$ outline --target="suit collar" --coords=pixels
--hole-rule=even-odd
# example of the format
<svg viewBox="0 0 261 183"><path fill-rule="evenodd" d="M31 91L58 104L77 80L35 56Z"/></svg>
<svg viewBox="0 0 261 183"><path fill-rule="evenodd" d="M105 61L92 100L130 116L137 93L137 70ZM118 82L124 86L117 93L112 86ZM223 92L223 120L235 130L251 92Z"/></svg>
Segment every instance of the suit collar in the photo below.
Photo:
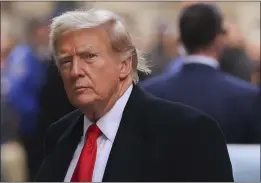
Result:
<svg viewBox="0 0 261 183"><path fill-rule="evenodd" d="M199 55L190 55L185 57L183 62L184 62L185 65L190 64L200 64L211 67L216 69L219 68L220 65L218 61L215 59L211 57Z"/></svg>

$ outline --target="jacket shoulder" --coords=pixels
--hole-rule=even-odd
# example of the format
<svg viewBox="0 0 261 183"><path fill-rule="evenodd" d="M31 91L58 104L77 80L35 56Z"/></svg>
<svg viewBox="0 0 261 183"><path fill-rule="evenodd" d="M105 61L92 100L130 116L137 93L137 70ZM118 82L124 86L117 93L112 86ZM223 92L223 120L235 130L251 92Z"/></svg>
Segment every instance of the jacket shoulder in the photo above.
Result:
<svg viewBox="0 0 261 183"><path fill-rule="evenodd" d="M185 121L192 120L198 118L206 118L210 120L214 120L211 117L199 110L191 106L178 102L174 102L152 96L150 96L150 100L148 100L147 107L148 114L154 117L154 118L158 118L165 119L165 121L173 121L173 119L179 119L179 121Z"/></svg>
<svg viewBox="0 0 261 183"><path fill-rule="evenodd" d="M259 87L248 82L240 79L233 76L227 75L229 74L224 74L223 77L224 82L228 85L236 89L237 89L237 91L241 93L245 93L254 94L259 93Z"/></svg>
<svg viewBox="0 0 261 183"><path fill-rule="evenodd" d="M58 130L59 132L59 129L65 129L69 126L67 125L70 125L71 120L75 119L78 116L82 114L80 110L78 109L76 110L75 110L67 114L51 125L50 126L48 129L48 131L56 131Z"/></svg>
<svg viewBox="0 0 261 183"><path fill-rule="evenodd" d="M158 127L155 130L162 128L163 131L168 130L173 132L177 132L178 135L181 130L183 133L187 133L191 135L198 131L204 131L208 129L213 128L220 132L223 137L223 133L220 126L217 121L208 115L201 111L193 107L177 102L172 102L152 96L146 106L145 115L143 116L149 124L145 125L154 131L154 127ZM169 133L172 134L174 133Z"/></svg>

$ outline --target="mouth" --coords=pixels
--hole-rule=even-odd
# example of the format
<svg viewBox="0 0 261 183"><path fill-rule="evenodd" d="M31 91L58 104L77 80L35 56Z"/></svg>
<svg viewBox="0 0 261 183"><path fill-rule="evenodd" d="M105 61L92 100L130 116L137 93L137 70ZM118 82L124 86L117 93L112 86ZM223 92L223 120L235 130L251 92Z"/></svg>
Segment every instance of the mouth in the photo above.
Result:
<svg viewBox="0 0 261 183"><path fill-rule="evenodd" d="M74 87L74 91L79 92L81 92L87 89L89 87L80 86L78 87Z"/></svg>

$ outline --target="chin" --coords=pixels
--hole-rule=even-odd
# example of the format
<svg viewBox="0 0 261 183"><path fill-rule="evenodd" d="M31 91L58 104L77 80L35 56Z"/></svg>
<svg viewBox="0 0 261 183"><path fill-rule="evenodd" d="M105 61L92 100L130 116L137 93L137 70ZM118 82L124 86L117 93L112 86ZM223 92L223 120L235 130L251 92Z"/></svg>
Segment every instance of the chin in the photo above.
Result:
<svg viewBox="0 0 261 183"><path fill-rule="evenodd" d="M71 101L74 106L79 108L87 106L93 104L95 101L95 97L90 95L78 95L80 96L73 97L73 99Z"/></svg>

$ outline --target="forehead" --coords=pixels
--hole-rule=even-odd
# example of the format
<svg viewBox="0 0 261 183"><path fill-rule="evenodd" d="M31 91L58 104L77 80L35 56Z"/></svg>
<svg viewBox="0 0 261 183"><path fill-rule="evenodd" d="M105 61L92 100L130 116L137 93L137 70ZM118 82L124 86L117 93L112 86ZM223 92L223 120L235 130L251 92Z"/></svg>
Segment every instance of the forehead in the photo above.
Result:
<svg viewBox="0 0 261 183"><path fill-rule="evenodd" d="M111 48L110 43L109 37L107 33L104 29L100 28L90 28L86 29L82 29L70 31L65 32L60 35L57 45L57 50L58 54L60 53L71 52L72 50L85 49L93 49L97 51L103 51L107 50Z"/></svg>

